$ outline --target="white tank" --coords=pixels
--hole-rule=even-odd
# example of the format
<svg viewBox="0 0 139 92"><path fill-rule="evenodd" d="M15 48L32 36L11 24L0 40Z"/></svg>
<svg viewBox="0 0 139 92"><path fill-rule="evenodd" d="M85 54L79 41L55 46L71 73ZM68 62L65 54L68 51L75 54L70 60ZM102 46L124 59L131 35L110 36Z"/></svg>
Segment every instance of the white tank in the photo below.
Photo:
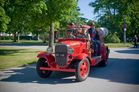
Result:
<svg viewBox="0 0 139 92"><path fill-rule="evenodd" d="M108 29L103 27L100 28L100 34L103 36L101 37L106 37L108 34Z"/></svg>

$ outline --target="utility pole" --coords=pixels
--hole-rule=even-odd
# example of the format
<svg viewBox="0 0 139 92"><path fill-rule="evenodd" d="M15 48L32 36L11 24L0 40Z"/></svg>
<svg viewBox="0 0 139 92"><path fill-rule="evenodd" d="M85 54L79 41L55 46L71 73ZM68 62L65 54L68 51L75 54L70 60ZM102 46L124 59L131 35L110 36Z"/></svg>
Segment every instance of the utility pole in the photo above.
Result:
<svg viewBox="0 0 139 92"><path fill-rule="evenodd" d="M124 14L124 18L123 31L123 38L125 44L126 42L126 32L127 28L126 21L126 16Z"/></svg>

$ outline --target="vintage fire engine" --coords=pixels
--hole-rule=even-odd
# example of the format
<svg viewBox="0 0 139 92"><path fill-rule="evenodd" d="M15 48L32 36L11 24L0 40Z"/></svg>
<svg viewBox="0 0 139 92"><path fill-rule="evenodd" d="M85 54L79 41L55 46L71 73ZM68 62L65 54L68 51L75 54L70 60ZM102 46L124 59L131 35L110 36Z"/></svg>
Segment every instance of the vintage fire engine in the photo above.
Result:
<svg viewBox="0 0 139 92"><path fill-rule="evenodd" d="M42 78L46 78L50 76L53 71L71 72L74 72L76 77L76 80L79 81L83 81L88 77L90 70L90 66L95 66L97 65L102 66L106 66L109 54L109 50L107 46L103 43L99 46L101 47L100 55L96 56L91 56L95 53L94 50L90 46L90 41L86 39L81 39L77 38L75 39L60 39L59 38L57 46L56 44L53 51L52 47L48 47L47 51L46 52L44 51L40 52L37 57L39 58L37 63L36 68L38 75Z"/></svg>

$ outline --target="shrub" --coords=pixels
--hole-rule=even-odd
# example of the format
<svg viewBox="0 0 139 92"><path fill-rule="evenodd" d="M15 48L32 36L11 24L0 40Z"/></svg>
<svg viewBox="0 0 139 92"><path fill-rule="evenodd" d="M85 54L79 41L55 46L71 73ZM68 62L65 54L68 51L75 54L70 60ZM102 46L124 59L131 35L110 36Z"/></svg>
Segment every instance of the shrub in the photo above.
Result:
<svg viewBox="0 0 139 92"><path fill-rule="evenodd" d="M117 33L112 33L114 34L110 34L105 38L105 42L108 43L120 43L120 40L118 36L117 37Z"/></svg>

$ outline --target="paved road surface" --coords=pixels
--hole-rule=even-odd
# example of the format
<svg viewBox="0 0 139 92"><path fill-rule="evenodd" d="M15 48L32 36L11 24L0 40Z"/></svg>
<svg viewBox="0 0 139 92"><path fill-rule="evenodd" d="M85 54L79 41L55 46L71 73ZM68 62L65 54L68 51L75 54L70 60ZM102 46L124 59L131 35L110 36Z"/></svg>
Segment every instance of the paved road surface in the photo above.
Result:
<svg viewBox="0 0 139 92"><path fill-rule="evenodd" d="M35 64L29 66L17 68L13 68L13 69L1 72L0 73L0 92L139 92L139 47L138 49L130 48L119 48L115 49L111 49L111 52L108 66L106 67L92 67L91 70L89 77L85 81L81 82L76 82L75 79L74 74L57 72L54 72L50 78L46 79L42 79L37 76L35 69Z"/></svg>

